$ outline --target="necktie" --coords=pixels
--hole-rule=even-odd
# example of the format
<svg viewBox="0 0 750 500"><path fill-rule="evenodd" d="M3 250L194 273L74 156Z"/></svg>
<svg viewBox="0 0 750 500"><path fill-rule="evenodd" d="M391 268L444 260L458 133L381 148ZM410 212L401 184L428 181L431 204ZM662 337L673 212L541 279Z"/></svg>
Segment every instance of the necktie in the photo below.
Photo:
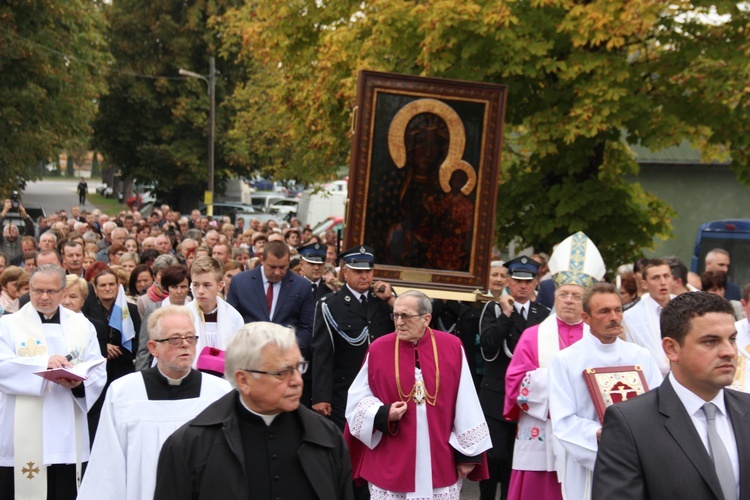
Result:
<svg viewBox="0 0 750 500"><path fill-rule="evenodd" d="M365 309L366 311L367 307L367 299L365 295L363 293L360 297L360 299L361 303Z"/></svg>
<svg viewBox="0 0 750 500"><path fill-rule="evenodd" d="M525 321L526 319L527 321L528 314L527 310L525 306L522 306L522 315Z"/></svg>
<svg viewBox="0 0 750 500"><path fill-rule="evenodd" d="M706 417L709 443L712 458L725 500L736 500L736 481L734 476L732 464L726 448L720 436L717 431L715 423L717 407L711 403L706 403L702 408Z"/></svg>
<svg viewBox="0 0 750 500"><path fill-rule="evenodd" d="M269 316L272 309L273 301L273 284L269 282L266 294L266 298L268 307L269 314Z"/></svg>
<svg viewBox="0 0 750 500"><path fill-rule="evenodd" d="M317 290L318 285L314 283L312 285L312 290L313 294L315 294Z"/></svg>

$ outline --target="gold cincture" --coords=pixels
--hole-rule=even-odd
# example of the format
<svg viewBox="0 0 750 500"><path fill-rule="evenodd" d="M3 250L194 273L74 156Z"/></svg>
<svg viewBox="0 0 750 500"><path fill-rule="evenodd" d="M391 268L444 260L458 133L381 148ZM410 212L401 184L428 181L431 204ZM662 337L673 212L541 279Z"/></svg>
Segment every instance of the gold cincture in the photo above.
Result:
<svg viewBox="0 0 750 500"><path fill-rule="evenodd" d="M435 406L439 390L440 380L440 373L438 359L438 353L435 338L432 329L427 327L431 338L435 365L435 390L434 395L430 395L427 390L423 380L416 381L410 392L406 394L403 392L400 381L399 350L399 345L400 339L396 338L395 347L395 371L397 387L399 396L403 402L407 402L411 398L415 404L420 405L426 401L430 405Z"/></svg>

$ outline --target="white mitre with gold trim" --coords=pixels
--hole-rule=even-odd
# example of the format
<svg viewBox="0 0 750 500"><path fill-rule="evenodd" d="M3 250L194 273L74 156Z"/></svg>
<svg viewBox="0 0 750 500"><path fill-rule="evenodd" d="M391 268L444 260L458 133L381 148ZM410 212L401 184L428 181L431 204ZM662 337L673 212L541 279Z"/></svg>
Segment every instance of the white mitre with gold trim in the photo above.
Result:
<svg viewBox="0 0 750 500"><path fill-rule="evenodd" d="M605 264L595 244L581 231L568 237L556 247L549 261L548 266L556 287L568 284L576 285L587 288L602 280L606 272Z"/></svg>

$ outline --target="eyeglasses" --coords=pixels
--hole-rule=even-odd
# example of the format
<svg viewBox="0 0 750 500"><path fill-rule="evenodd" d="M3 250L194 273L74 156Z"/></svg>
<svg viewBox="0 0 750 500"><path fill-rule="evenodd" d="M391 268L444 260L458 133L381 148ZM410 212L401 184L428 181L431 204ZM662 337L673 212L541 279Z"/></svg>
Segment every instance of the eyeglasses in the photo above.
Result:
<svg viewBox="0 0 750 500"><path fill-rule="evenodd" d="M554 295L562 300L566 300L570 299L574 301L579 302L583 300L583 296L579 294L567 293L559 293Z"/></svg>
<svg viewBox="0 0 750 500"><path fill-rule="evenodd" d="M178 347L182 345L183 341L187 342L189 346L190 345L196 345L198 340L199 336L190 335L188 336L174 336L164 339L154 339L155 342L159 343L168 342L170 346L174 347Z"/></svg>
<svg viewBox="0 0 750 500"><path fill-rule="evenodd" d="M418 314L396 313L392 313L391 315L390 313L390 317L393 321L400 320L407 321L415 317L422 316L425 314Z"/></svg>
<svg viewBox="0 0 750 500"><path fill-rule="evenodd" d="M285 369L278 372L271 372L258 370L244 369L242 371L264 375L268 375L273 376L282 381L286 381L290 379L293 374L295 370L302 374L306 373L309 366L309 362L305 360L299 362L296 366Z"/></svg>
<svg viewBox="0 0 750 500"><path fill-rule="evenodd" d="M41 295L47 294L48 296L52 296L58 294L64 289L50 290L31 288L30 290L30 294L38 296L43 296Z"/></svg>

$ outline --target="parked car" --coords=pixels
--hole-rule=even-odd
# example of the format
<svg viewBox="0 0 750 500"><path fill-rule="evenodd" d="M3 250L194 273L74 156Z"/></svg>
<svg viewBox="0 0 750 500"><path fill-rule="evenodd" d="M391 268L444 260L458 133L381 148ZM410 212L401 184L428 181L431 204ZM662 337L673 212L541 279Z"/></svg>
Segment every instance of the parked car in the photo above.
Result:
<svg viewBox="0 0 750 500"><path fill-rule="evenodd" d="M265 212L269 212L270 207L277 201L285 199L284 193L274 192L255 192L250 195L250 202L252 206Z"/></svg>
<svg viewBox="0 0 750 500"><path fill-rule="evenodd" d="M269 209L269 213L280 216L285 219L296 216L298 212L300 202L298 199L290 198L275 201Z"/></svg>
<svg viewBox="0 0 750 500"><path fill-rule="evenodd" d="M233 224L236 222L236 216L241 215L248 223L250 218L257 218L262 221L272 220L270 219L279 220L278 216L267 213L253 206L239 203L213 203L213 219L219 221L224 215L229 216ZM200 210L201 214L205 217L207 207L203 206Z"/></svg>
<svg viewBox="0 0 750 500"><path fill-rule="evenodd" d="M343 236L344 224L344 216L331 216L326 219L315 226L312 230L313 235L320 236L324 235L328 230L332 230L339 235L339 240Z"/></svg>

